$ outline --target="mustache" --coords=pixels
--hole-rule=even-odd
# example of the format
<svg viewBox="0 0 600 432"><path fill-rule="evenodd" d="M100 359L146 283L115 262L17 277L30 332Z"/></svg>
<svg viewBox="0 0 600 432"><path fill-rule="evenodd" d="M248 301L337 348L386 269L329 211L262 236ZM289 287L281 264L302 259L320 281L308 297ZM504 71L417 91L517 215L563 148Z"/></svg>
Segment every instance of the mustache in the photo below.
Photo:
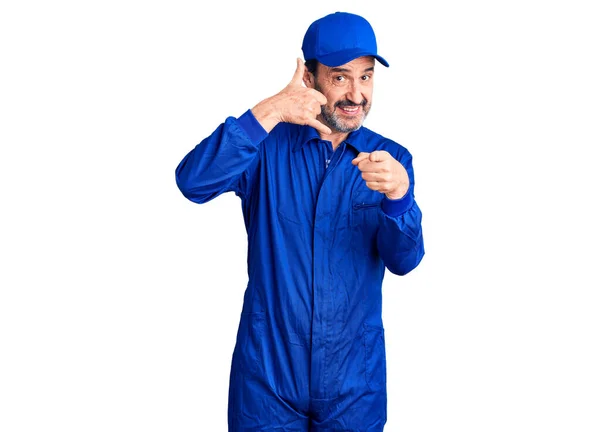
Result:
<svg viewBox="0 0 600 432"><path fill-rule="evenodd" d="M367 100L365 99L364 98L362 102L358 104L348 100L340 101L335 104L334 108L339 106L340 107L353 107L360 106L365 107L367 103Z"/></svg>

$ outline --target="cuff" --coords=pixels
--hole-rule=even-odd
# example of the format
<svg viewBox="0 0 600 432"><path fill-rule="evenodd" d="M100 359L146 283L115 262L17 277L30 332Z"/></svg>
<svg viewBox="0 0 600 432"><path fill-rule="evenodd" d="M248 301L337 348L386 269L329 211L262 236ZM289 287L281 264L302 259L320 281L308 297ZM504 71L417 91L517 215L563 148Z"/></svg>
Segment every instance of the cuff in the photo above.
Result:
<svg viewBox="0 0 600 432"><path fill-rule="evenodd" d="M252 113L249 108L245 113L238 118L237 121L239 125L244 131L248 136L253 144L257 144L264 140L268 135L268 134Z"/></svg>
<svg viewBox="0 0 600 432"><path fill-rule="evenodd" d="M391 217L396 217L402 215L412 207L414 200L412 195L409 190L402 198L393 200L390 199L386 196L383 198L381 207L384 213Z"/></svg>

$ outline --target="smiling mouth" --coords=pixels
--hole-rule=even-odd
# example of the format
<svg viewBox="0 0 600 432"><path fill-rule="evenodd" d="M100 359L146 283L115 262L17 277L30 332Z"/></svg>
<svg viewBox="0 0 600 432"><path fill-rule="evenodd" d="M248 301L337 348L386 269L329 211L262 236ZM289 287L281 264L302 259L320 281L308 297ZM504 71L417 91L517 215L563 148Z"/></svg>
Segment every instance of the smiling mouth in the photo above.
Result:
<svg viewBox="0 0 600 432"><path fill-rule="evenodd" d="M344 114L350 115L354 115L360 112L361 106L359 105L356 106L338 106L337 108L341 110Z"/></svg>

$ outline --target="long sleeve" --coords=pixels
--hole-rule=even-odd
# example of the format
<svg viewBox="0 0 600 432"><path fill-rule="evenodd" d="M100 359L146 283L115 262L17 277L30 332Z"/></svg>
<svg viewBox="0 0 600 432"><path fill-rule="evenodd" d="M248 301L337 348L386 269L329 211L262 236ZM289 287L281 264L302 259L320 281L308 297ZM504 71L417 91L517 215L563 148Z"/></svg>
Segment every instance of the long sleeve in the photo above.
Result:
<svg viewBox="0 0 600 432"><path fill-rule="evenodd" d="M379 211L379 228L377 236L377 247L386 267L393 273L399 275L405 275L418 266L424 255L424 247L421 222L422 214L414 198L414 176L412 164L412 156L406 151L400 156L400 161L407 171L411 185L405 196L397 200L391 200L386 197L383 198L381 207Z"/></svg>
<svg viewBox="0 0 600 432"><path fill-rule="evenodd" d="M197 203L205 203L225 192L233 191L242 198L246 197L250 190L253 176L259 161L259 145L268 135L249 109L240 118L229 117L212 133L187 154L177 167L176 172L176 183L183 195L190 200Z"/></svg>

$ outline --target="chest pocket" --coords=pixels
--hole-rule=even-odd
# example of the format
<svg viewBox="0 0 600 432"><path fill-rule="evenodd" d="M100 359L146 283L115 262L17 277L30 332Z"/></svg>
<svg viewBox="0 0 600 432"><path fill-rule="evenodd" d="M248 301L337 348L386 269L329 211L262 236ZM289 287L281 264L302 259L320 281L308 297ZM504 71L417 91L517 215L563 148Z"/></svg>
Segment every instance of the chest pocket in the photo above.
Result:
<svg viewBox="0 0 600 432"><path fill-rule="evenodd" d="M381 193L368 189L363 183L352 196L350 217L353 248L360 253L368 255L376 253L376 240L379 217L378 213L380 208L383 197Z"/></svg>

